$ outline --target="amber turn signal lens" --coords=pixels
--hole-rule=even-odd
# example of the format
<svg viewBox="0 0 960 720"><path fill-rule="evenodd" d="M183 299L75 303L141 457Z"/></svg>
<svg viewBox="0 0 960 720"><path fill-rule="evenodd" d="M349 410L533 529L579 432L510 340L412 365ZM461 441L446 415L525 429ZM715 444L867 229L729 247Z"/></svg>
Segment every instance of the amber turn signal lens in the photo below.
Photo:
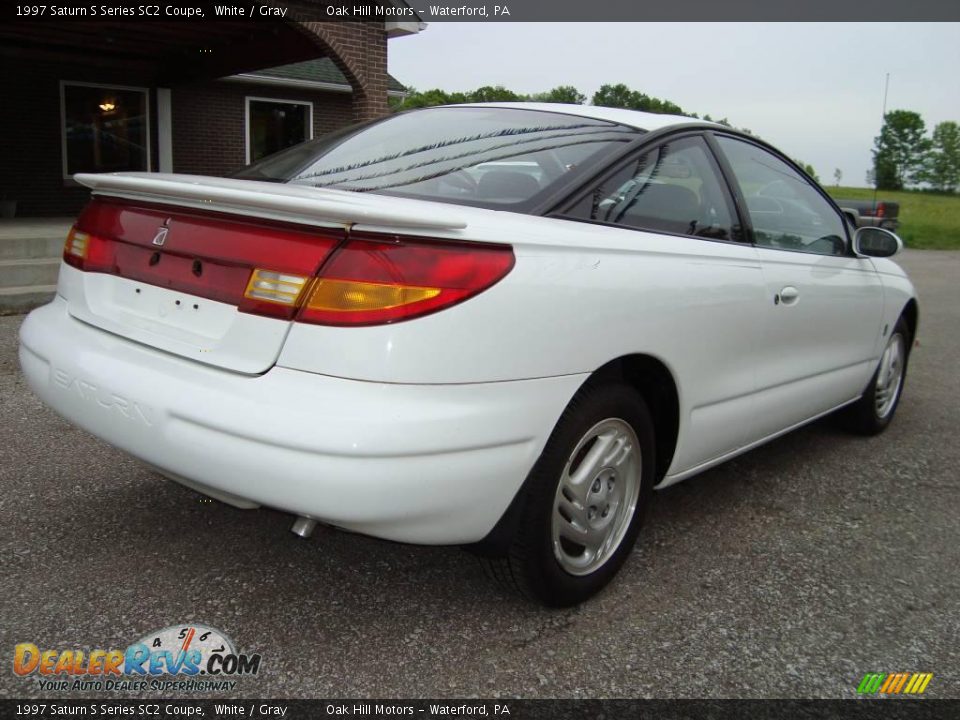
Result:
<svg viewBox="0 0 960 720"><path fill-rule="evenodd" d="M383 310L394 308L433 298L440 294L441 288L422 287L342 280L325 280L321 279L316 284L307 302L307 308L329 312L349 312Z"/></svg>
<svg viewBox="0 0 960 720"><path fill-rule="evenodd" d="M299 322L337 326L371 326L407 320L449 308L489 288L505 276L515 264L512 248L507 245L450 242L430 239L390 238L352 233L350 240L337 251L321 269L296 318Z"/></svg>

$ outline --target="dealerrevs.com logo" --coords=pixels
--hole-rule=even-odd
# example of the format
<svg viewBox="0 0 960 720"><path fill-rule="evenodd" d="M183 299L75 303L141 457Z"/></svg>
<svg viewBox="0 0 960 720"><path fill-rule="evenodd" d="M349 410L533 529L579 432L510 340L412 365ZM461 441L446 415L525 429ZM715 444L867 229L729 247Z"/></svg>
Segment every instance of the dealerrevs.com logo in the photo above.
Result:
<svg viewBox="0 0 960 720"><path fill-rule="evenodd" d="M13 668L15 674L24 677L36 677L40 690L53 691L214 691L233 690L237 683L235 677L257 675L261 665L261 655L238 653L232 640L215 628L195 623L168 627L144 636L124 649L42 649L34 643L26 642L17 644L14 649Z"/></svg>

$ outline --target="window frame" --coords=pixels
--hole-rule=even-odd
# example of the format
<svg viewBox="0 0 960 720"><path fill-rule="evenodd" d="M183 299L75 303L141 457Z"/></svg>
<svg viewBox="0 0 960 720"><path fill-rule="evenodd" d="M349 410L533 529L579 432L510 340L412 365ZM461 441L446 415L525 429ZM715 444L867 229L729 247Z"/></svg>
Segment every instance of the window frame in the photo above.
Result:
<svg viewBox="0 0 960 720"><path fill-rule="evenodd" d="M245 157L245 165L251 165L250 120L251 101L256 102L263 102L292 105L302 105L308 107L308 117L307 128L309 135L301 142L306 142L314 139L314 105L313 101L305 100L292 100L286 99L247 95L244 99L244 135Z"/></svg>
<svg viewBox="0 0 960 720"><path fill-rule="evenodd" d="M750 136L730 132L718 131L712 129L704 133L706 141L710 146L725 177L737 207L744 233L755 248L794 253L817 257L854 257L852 250L852 240L849 225L845 215L830 195L794 161L776 149ZM845 251L841 254L830 254L758 244L744 194L730 162L716 138L721 137L747 144L766 152L782 162L799 174L825 201L838 217L844 232L844 241Z"/></svg>
<svg viewBox="0 0 960 720"><path fill-rule="evenodd" d="M603 171L590 178L556 205L546 216L575 222L696 240L741 245L752 244L752 227L750 233L746 232L742 210L736 198L728 176L702 126L694 128L675 128L646 137L634 144ZM730 232L741 237L725 239L679 233L653 228L645 228L605 221L588 219L567 214L568 210L579 203L599 185L608 181L635 161L639 156L657 149L666 144L688 138L699 138L708 160L717 174L717 180L733 222Z"/></svg>
<svg viewBox="0 0 960 720"><path fill-rule="evenodd" d="M153 142L151 116L151 95L150 88L112 84L66 80L61 79L59 83L60 105L61 172L63 180L69 183L74 183L72 174L68 174L68 164L66 128L66 103L65 98L67 86L88 87L109 90L135 91L142 93L145 99L145 137L146 159L146 172L153 172L152 144Z"/></svg>

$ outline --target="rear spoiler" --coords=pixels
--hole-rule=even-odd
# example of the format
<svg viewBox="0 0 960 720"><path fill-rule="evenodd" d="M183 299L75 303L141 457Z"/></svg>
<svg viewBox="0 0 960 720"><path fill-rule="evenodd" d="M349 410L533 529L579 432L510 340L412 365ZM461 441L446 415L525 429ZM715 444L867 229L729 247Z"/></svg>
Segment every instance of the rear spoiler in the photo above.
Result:
<svg viewBox="0 0 960 720"><path fill-rule="evenodd" d="M80 173L73 177L77 182L92 189L94 195L109 196L206 210L325 226L351 226L357 224L377 227L431 229L463 229L468 225L452 205L300 185L178 174L130 172L101 174Z"/></svg>

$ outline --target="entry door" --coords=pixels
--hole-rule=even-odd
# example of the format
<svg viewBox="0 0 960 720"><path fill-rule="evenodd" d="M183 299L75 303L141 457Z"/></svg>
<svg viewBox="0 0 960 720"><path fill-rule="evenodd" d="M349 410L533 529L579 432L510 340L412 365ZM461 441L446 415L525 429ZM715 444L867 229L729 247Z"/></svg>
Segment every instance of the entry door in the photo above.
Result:
<svg viewBox="0 0 960 720"><path fill-rule="evenodd" d="M638 351L669 359L673 373L684 381L680 396L680 440L668 475L682 473L739 449L754 439L752 428L755 369L750 360L757 347L765 308L762 270L754 247L744 241L732 198L708 145L698 134L669 138L626 159L621 167L585 191L562 215L590 222L588 243L605 236L633 251L622 254L617 264L623 275L622 287L634 287L631 296L633 325L621 328ZM599 225L615 228L619 237L596 231Z"/></svg>
<svg viewBox="0 0 960 720"><path fill-rule="evenodd" d="M869 260L850 257L834 257L758 247L769 302L757 360L757 379L758 393L756 407L760 435L766 436L820 414L858 396L866 385L875 366L882 309L882 285Z"/></svg>
<svg viewBox="0 0 960 720"><path fill-rule="evenodd" d="M757 437L765 437L791 427L859 396L874 370L880 343L883 295L881 282L870 260L851 256L844 218L811 182L786 162L758 145L731 137L717 136L718 142L738 183L750 220L766 289L765 308L760 341L755 356L757 392L755 404Z"/></svg>

